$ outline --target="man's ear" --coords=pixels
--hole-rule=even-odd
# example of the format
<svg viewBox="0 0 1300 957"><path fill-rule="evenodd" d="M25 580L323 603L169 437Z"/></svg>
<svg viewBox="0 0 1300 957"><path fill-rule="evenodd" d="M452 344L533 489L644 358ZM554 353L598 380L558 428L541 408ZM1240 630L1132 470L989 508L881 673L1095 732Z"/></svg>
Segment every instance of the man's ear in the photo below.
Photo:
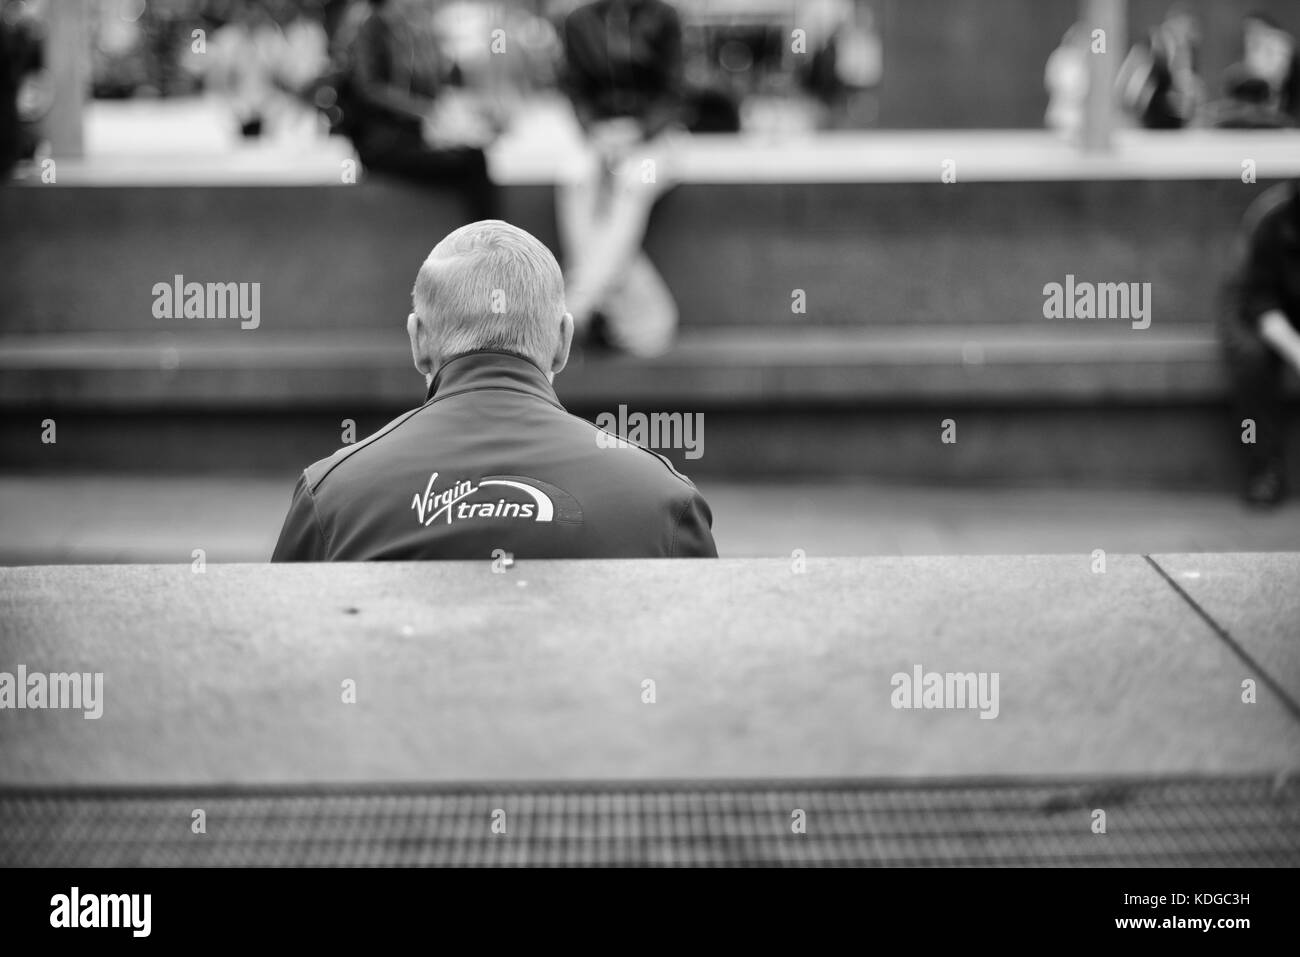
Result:
<svg viewBox="0 0 1300 957"><path fill-rule="evenodd" d="M569 312L565 312L560 321L560 335L555 354L553 358L550 370L552 377L562 371L567 363L574 335L574 326L573 317Z"/></svg>
<svg viewBox="0 0 1300 957"><path fill-rule="evenodd" d="M414 364L418 371L427 377L432 374L432 360L428 353L428 343L425 331L417 315L413 312L408 315L407 327Z"/></svg>

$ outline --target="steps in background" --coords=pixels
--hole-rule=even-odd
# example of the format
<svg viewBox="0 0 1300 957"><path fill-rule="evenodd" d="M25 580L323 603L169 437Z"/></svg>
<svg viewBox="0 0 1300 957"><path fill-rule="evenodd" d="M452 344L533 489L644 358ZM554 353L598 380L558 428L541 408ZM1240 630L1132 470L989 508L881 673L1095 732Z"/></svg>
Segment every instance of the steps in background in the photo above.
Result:
<svg viewBox="0 0 1300 957"><path fill-rule="evenodd" d="M737 477L844 476L965 482L1005 481L1227 487L1237 476L1232 446L1238 433L1227 404L1217 346L1209 331L1189 328L1138 331L1081 323L1026 327L1001 326L821 331L722 329L687 332L669 355L655 361L578 355L555 384L568 408L589 418L618 411L703 413L703 455L688 460L684 450L661 450L688 474ZM339 334L300 341L254 332L175 339L99 336L10 337L0 341L0 432L6 469L27 471L83 469L141 472L292 472L338 448L346 418L361 438L423 399L422 383L396 330L387 337ZM58 444L40 443L40 423L49 416L58 422ZM940 442L943 419L957 422L957 443Z"/></svg>
<svg viewBox="0 0 1300 957"><path fill-rule="evenodd" d="M1234 169L1220 178L1099 178L956 182L687 182L656 207L646 245L680 302L683 327L677 348L657 361L587 356L557 380L559 395L574 412L697 412L705 414L705 453L699 460L662 450L690 474L742 477L822 475L933 481L1119 484L1220 488L1235 481L1238 429L1230 413L1212 328L1218 291L1241 214L1268 184L1242 185ZM293 471L336 450L347 418L360 438L423 399L422 382L411 367L403 329L414 273L429 248L468 214L455 195L372 178L360 184L19 186L0 191L0 387L0 469L204 472ZM1085 281L1151 283L1152 327L1139 331L1123 320L1044 320L1043 287L1069 275ZM259 328L240 332L238 319L167 319L154 317L152 289L180 275L193 282L260 282ZM502 213L555 247L554 189L546 182L518 182L501 189ZM58 421L58 444L40 443L40 422ZM957 444L939 442L942 420L958 422ZM807 313L791 313L794 289L807 295Z"/></svg>

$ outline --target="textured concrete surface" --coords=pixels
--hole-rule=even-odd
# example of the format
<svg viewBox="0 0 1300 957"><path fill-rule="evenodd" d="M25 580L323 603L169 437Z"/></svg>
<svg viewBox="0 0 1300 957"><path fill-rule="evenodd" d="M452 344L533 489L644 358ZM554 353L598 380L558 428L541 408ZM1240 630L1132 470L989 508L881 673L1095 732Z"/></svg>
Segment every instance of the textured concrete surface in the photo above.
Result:
<svg viewBox="0 0 1300 957"><path fill-rule="evenodd" d="M1156 555L1151 556L1185 593L1261 666L1285 688L1292 701L1300 702L1300 553L1280 553L1253 556L1247 561L1233 554Z"/></svg>
<svg viewBox="0 0 1300 957"><path fill-rule="evenodd" d="M495 575L489 563L303 566L133 566L0 569L0 670L103 671L105 711L97 722L72 711L0 711L0 781L25 784L539 780L602 778L891 777L1274 771L1300 764L1300 723L1276 700L1240 703L1241 660L1142 557L1110 555L1105 574L1092 573L1088 554L1055 557L810 559L801 575L786 561L528 563ZM924 671L999 673L999 716L985 721L973 710L901 710L891 707L891 675ZM1239 599L1260 605L1286 567L1238 555L1247 569ZM356 704L342 703L342 682L356 681ZM643 702L645 679L655 681L655 703Z"/></svg>

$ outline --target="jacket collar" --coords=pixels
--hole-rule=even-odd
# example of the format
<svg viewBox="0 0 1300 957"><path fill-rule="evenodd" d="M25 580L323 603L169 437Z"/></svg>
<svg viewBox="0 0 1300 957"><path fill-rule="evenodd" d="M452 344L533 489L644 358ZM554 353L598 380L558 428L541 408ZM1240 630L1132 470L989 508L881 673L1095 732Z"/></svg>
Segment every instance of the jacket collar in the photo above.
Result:
<svg viewBox="0 0 1300 957"><path fill-rule="evenodd" d="M542 399L558 408L563 409L546 374L530 360L511 353L484 350L459 355L444 363L435 376L426 394L426 402L464 392L492 389L515 391Z"/></svg>

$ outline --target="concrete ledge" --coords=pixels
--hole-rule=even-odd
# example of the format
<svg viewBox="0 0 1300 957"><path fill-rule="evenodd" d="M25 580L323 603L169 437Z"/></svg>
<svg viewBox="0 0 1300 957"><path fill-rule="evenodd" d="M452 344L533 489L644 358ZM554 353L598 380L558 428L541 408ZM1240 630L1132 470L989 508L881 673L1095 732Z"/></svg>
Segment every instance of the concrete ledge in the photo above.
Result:
<svg viewBox="0 0 1300 957"><path fill-rule="evenodd" d="M1123 323L1046 322L1034 327L993 326L840 330L813 327L687 331L670 354L655 360L577 356L556 382L562 400L582 405L652 404L654 408L815 404L882 405L939 401L1078 404L1144 402L1163 404L1223 400L1226 385L1217 345L1210 330L1191 328L1132 330ZM338 333L306 340L256 329L241 333L152 336L73 335L0 338L0 407L58 406L149 410L306 408L352 404L412 406L421 400L421 389L399 329L386 336Z"/></svg>
<svg viewBox="0 0 1300 957"><path fill-rule="evenodd" d="M1050 132L1041 130L925 130L921 131L879 131L801 132L787 136L752 134L691 136L684 141L672 173L681 183L698 184L938 183L945 162L952 161L959 182L1048 182L1124 180L1240 180L1243 158L1254 158L1260 179L1300 176L1300 131L1191 130L1169 134L1140 130L1118 130L1112 153L1090 154ZM547 131L524 130L516 139L504 141L491 157L494 177L505 185L553 184L561 177L565 157Z"/></svg>
<svg viewBox="0 0 1300 957"><path fill-rule="evenodd" d="M482 563L266 566L87 566L0 569L0 640L6 670L103 672L103 717L87 721L79 711L19 710L0 713L0 778L11 785L250 784L333 782L834 778L894 779L1013 775L1275 773L1300 763L1300 724L1288 703L1262 686L1257 705L1241 703L1242 660L1142 556L1110 555L1103 575L1080 556L809 560L801 575L785 559L702 562L524 562L502 575ZM891 706L893 674L922 671L999 673L998 717L987 721L972 709L901 709ZM1295 564L1237 554L1240 588L1224 600L1285 614L1268 600ZM340 688L355 680L357 703L343 704ZM645 680L655 681L655 704L642 702Z"/></svg>
<svg viewBox="0 0 1300 957"><path fill-rule="evenodd" d="M937 183L943 162L951 160L961 182L1040 182L1082 180L1137 180L1240 179L1242 159L1254 159L1260 180L1300 175L1300 132L1289 130L1188 130L1171 133L1119 129L1110 153L1091 154L1047 130L949 130L798 131L785 135L756 133L683 136L671 173L678 182L696 184ZM342 186L342 162L357 159L347 140L337 137L243 143L230 135L233 120L218 102L184 101L92 102L87 112L87 158L58 161L58 185L103 187ZM488 151L491 175L502 186L552 185L563 177L579 145L571 111L553 100L541 99L519 117L514 128ZM35 169L16 182L45 187Z"/></svg>

